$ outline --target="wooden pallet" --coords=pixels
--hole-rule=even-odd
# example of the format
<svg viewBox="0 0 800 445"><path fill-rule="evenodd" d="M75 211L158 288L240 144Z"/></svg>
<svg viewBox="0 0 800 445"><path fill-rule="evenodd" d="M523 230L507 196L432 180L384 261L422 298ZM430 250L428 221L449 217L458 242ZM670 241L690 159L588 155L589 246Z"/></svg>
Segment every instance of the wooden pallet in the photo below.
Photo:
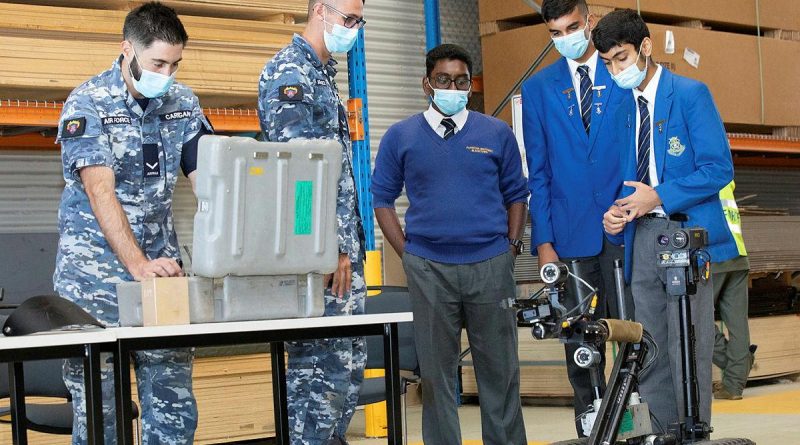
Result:
<svg viewBox="0 0 800 445"><path fill-rule="evenodd" d="M753 318L749 320L751 343L759 346L755 355L755 364L747 380L756 380L796 374L800 372L800 337L794 334L800 329L800 315L786 315L782 316L776 316ZM720 369L713 367L713 380L718 382L721 378Z"/></svg>
<svg viewBox="0 0 800 445"><path fill-rule="evenodd" d="M800 316L795 315L750 318L751 343L758 345L754 367L748 380L764 379L800 373L800 337L792 334L800 329ZM563 346L556 340L535 341L531 337L528 329L519 329L519 350L521 378L521 397L540 399L569 398L573 396L572 390L567 377ZM468 362L462 369L462 394L469 396L477 396L477 386L474 375L474 370ZM721 372L715 367L713 371L713 381L721 380ZM606 376L610 375L612 362L607 360ZM607 358L612 356L611 350L607 348Z"/></svg>

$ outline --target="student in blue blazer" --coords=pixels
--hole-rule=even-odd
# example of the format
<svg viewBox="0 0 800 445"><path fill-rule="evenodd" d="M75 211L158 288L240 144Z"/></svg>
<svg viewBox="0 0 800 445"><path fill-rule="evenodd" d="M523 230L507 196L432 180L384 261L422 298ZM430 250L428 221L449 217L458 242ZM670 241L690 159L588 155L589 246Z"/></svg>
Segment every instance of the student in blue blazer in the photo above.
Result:
<svg viewBox="0 0 800 445"><path fill-rule="evenodd" d="M616 108L631 94L616 87L589 38L596 21L589 11L585 0L545 0L542 4L542 14L557 49L563 56L525 82L522 87L523 129L529 173L530 207L532 226L532 249L536 248L540 265L560 260L599 290L600 299L596 317L618 316L613 275L613 260L623 258L623 249L606 240L602 224L603 214L618 196L621 188L619 177L626 151L615 129ZM589 371L576 365L572 357L578 345L565 344L568 377L575 393L574 405L576 417L587 410L594 398ZM587 289L570 287L567 291L569 306L575 306L579 298L587 294ZM588 436L590 429L585 430L577 419L576 426L579 436ZM629 304L628 315L633 311Z"/></svg>
<svg viewBox="0 0 800 445"><path fill-rule="evenodd" d="M713 262L725 261L738 256L737 246L726 222L718 192L733 179L733 167L726 132L709 90L703 83L674 74L652 62L653 42L646 24L634 10L617 10L600 19L593 36L593 41L618 86L632 91L619 111L620 133L627 135L628 147L623 193L604 215L604 228L610 235L623 235L626 257L626 278L630 282L636 309L636 318L655 339L659 352L656 361L640 379L640 391L657 420L655 427L664 431L683 419L684 408L679 333L678 298L666 296L664 270L656 267L657 238L681 227L704 227L709 235L708 251ZM701 420L711 422L711 363L714 339L712 284L701 281L691 303L696 340L697 375L700 396L699 407Z"/></svg>

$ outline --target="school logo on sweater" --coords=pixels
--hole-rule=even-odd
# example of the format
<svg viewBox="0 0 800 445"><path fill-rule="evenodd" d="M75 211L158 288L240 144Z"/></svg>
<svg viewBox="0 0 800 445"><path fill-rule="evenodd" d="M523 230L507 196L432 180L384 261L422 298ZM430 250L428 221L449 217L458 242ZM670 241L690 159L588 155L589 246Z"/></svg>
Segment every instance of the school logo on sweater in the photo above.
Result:
<svg viewBox="0 0 800 445"><path fill-rule="evenodd" d="M681 142L677 136L669 138L669 145L668 152L670 155L678 157L678 156L682 155L686 148Z"/></svg>
<svg viewBox="0 0 800 445"><path fill-rule="evenodd" d="M494 153L492 149L474 146L467 146L466 149L473 153L488 154Z"/></svg>

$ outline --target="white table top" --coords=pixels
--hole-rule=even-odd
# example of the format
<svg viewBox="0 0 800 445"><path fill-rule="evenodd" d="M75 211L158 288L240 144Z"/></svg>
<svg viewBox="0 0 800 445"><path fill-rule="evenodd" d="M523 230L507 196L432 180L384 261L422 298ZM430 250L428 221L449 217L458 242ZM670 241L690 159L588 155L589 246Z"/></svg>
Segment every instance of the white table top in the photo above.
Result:
<svg viewBox="0 0 800 445"><path fill-rule="evenodd" d="M92 329L71 331L51 331L21 336L7 337L0 335L0 350L8 350L28 348L43 347L65 346L91 344L106 343L112 343L116 341L116 334L111 329L93 328Z"/></svg>
<svg viewBox="0 0 800 445"><path fill-rule="evenodd" d="M357 326L391 323L411 322L413 319L412 312L328 317L213 323L147 327L96 328L80 331L52 331L22 336L10 337L0 336L0 350L9 350L26 348L64 346L105 343L112 343L119 339L128 339L162 337L203 334L217 334L259 331L269 331L310 328Z"/></svg>
<svg viewBox="0 0 800 445"><path fill-rule="evenodd" d="M128 339L162 337L189 335L218 334L259 331L270 331L311 328L336 327L371 325L377 324L410 322L414 320L411 312L396 313L307 318L213 323L146 327L124 327L107 329L114 332L117 339Z"/></svg>

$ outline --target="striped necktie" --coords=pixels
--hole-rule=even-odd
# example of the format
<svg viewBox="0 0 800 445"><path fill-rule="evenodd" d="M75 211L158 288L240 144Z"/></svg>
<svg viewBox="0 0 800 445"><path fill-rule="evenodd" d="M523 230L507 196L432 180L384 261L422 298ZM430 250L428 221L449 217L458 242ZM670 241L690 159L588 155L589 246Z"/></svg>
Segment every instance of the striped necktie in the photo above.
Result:
<svg viewBox="0 0 800 445"><path fill-rule="evenodd" d="M441 125L445 126L445 131L443 137L445 141L452 137L455 133L456 125L452 118L447 117L441 120Z"/></svg>
<svg viewBox="0 0 800 445"><path fill-rule="evenodd" d="M580 99L581 115L584 127L587 134L590 134L591 116L592 90L593 85L589 73L589 69L587 65L581 65L576 69L580 76Z"/></svg>
<svg viewBox="0 0 800 445"><path fill-rule="evenodd" d="M650 176L649 174L651 143L650 139L651 131L650 117L647 105L648 101L642 96L638 96L638 104L640 120L640 125L638 137L637 154L637 181L650 185Z"/></svg>

